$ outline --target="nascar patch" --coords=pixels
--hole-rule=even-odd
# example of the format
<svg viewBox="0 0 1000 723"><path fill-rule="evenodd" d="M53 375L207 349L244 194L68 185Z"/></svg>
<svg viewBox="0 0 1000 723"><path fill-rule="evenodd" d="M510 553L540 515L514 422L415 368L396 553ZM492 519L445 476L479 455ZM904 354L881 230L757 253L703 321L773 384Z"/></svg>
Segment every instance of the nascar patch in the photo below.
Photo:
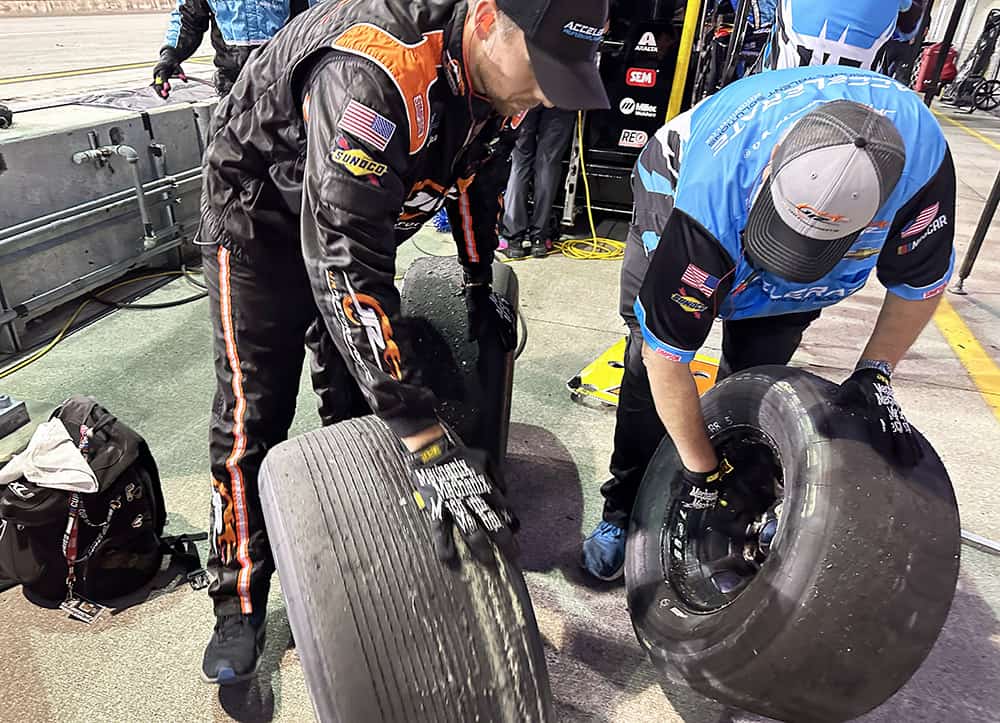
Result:
<svg viewBox="0 0 1000 723"><path fill-rule="evenodd" d="M900 231L901 238L907 238L918 235L928 228L937 216L941 204L938 202L922 210L914 220Z"/></svg>
<svg viewBox="0 0 1000 723"><path fill-rule="evenodd" d="M369 107L352 99L350 100L341 117L339 125L340 130L349 134L380 151L385 151L396 130L395 123Z"/></svg>

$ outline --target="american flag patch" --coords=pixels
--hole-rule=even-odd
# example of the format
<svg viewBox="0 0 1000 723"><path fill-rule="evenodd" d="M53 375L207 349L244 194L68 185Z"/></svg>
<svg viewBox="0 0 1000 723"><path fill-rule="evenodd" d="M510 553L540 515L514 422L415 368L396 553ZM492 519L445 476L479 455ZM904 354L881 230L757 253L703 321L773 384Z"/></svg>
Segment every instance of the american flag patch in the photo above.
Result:
<svg viewBox="0 0 1000 723"><path fill-rule="evenodd" d="M901 234L902 239L918 235L924 231L932 222L938 214L940 203L938 202L924 209L912 222L902 229Z"/></svg>
<svg viewBox="0 0 1000 723"><path fill-rule="evenodd" d="M348 133L360 140L381 151L385 151L396 129L396 124L370 108L354 100L350 100L340 120L339 127L341 131Z"/></svg>
<svg viewBox="0 0 1000 723"><path fill-rule="evenodd" d="M693 264L689 264L686 269L681 278L682 283L692 286L706 296L711 296L717 288L719 283L719 279L709 274L699 267Z"/></svg>

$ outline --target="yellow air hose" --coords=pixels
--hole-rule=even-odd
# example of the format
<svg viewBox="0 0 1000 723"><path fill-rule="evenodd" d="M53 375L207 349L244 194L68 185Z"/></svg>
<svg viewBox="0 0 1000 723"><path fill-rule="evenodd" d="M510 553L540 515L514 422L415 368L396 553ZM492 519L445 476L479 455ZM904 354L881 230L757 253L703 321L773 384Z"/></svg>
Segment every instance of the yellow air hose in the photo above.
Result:
<svg viewBox="0 0 1000 723"><path fill-rule="evenodd" d="M578 111L577 124L577 139L579 150L579 156L584 186L587 213L591 234L590 238L571 239L555 243L554 247L564 255L572 259L585 260L616 260L624 257L625 242L597 236L594 220L588 179L584 157L583 136L583 120L582 111Z"/></svg>

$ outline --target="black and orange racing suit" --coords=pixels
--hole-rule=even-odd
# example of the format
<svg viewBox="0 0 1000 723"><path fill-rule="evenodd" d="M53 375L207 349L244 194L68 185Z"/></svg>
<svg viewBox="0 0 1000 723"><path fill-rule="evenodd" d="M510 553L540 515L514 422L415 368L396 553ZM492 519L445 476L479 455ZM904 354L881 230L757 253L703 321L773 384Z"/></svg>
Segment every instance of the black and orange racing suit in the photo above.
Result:
<svg viewBox="0 0 1000 723"><path fill-rule="evenodd" d="M217 386L211 424L211 464L214 492L210 591L218 614L261 612L273 566L258 498L257 473L266 451L286 437L294 412L307 333L322 363L313 368L324 423L374 411L401 437L436 424L435 397L422 383L420 354L412 347L394 283L396 248L445 205L468 280L489 281L512 133L486 100L473 93L463 54L462 38L468 5L452 0L330 0L300 15L254 56L216 112L204 164L202 243L214 325Z"/></svg>

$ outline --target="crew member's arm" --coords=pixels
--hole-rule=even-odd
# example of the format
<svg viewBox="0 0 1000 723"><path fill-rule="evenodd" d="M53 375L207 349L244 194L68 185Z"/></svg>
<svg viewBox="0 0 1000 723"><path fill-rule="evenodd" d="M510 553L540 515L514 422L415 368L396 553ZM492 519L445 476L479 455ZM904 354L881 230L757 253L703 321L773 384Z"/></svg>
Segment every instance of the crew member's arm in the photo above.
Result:
<svg viewBox="0 0 1000 723"><path fill-rule="evenodd" d="M164 42L163 50L170 50L178 63L187 60L197 50L201 43L205 32L209 29L212 10L208 0L179 0L178 5L171 13L168 28Z"/></svg>
<svg viewBox="0 0 1000 723"><path fill-rule="evenodd" d="M490 282L492 276L491 272L493 256L498 244L497 226L502 207L501 195L506 184L510 169L510 155L516 135L505 126L488 145L473 147L476 155L465 158L454 193L454 198L448 198L446 208L458 252L459 260L470 280Z"/></svg>
<svg viewBox="0 0 1000 723"><path fill-rule="evenodd" d="M201 44L204 34L209 28L212 12L207 0L179 0L178 5L171 13L163 47L161 48L159 61L155 67L153 85L159 95L164 98L168 97L171 89L170 79L176 77L187 80L180 64L189 58Z"/></svg>
<svg viewBox="0 0 1000 723"><path fill-rule="evenodd" d="M677 207L671 214L651 262L635 304L635 310L643 335L643 357L649 376L652 393L658 414L672 440L686 469L696 473L710 472L719 465L706 430L696 387L688 366L707 337L723 300L729 292L733 263L716 239L700 224Z"/></svg>
<svg viewBox="0 0 1000 723"><path fill-rule="evenodd" d="M301 225L303 252L316 300L331 335L373 409L413 451L441 435L433 394L421 383L420 365L400 312L400 296L394 284L396 252L394 227L406 195L402 178L409 161L409 130L401 97L388 76L368 60L332 53L311 74L300 93L307 134Z"/></svg>
<svg viewBox="0 0 1000 723"><path fill-rule="evenodd" d="M894 397L891 381L892 369L906 353L930 319L950 278L954 261L953 236L955 196L955 180L952 160L946 147L940 166L924 186L900 211L894 220L877 264L878 277L888 290L873 333L854 372L839 388L838 399L842 404L865 409L872 441L884 456L906 466L914 465L923 456L922 448Z"/></svg>
<svg viewBox="0 0 1000 723"><path fill-rule="evenodd" d="M710 472L718 466L718 460L705 426L696 385L687 364L674 361L660 355L647 343L643 349L643 355L657 412L669 435L674 442L685 467L694 472Z"/></svg>
<svg viewBox="0 0 1000 723"><path fill-rule="evenodd" d="M939 169L923 188L903 207L894 220L877 264L877 274L880 281L888 290L874 330L861 358L865 360L887 361L893 367L902 359L929 321L951 276L954 262L954 246L955 173L950 153L946 150Z"/></svg>
<svg viewBox="0 0 1000 723"><path fill-rule="evenodd" d="M465 296L469 321L469 340L482 339L491 334L496 334L503 348L510 350L516 346L516 330L515 311L504 298L491 293L493 256L498 244L497 226L502 209L501 194L506 184L510 169L510 156L515 137L506 120L496 119L494 123L500 127L499 133L493 133L488 127L485 132L494 136L488 144L474 145L463 160L453 198L448 199L446 207L457 247L459 260L465 271Z"/></svg>

